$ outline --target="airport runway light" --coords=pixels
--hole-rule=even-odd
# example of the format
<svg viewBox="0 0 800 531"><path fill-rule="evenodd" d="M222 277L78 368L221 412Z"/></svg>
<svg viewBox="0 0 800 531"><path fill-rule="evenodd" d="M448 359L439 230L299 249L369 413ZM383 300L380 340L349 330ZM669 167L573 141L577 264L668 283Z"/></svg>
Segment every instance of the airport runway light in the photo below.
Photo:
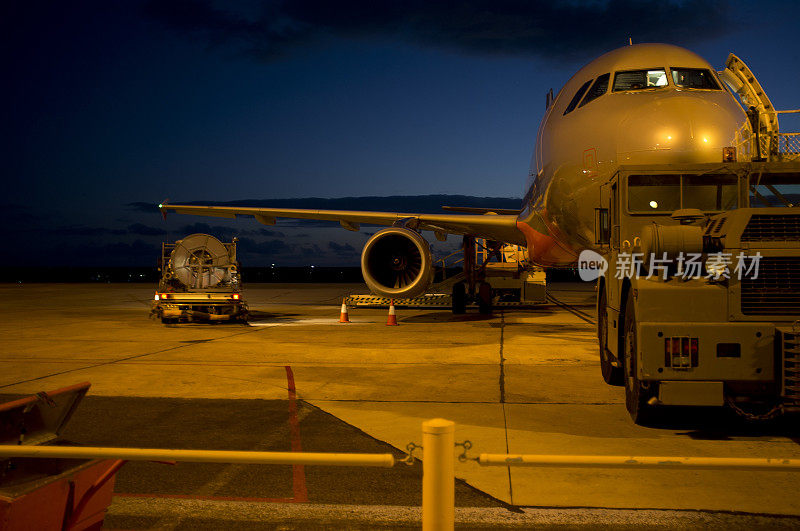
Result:
<svg viewBox="0 0 800 531"><path fill-rule="evenodd" d="M650 207L654 209L656 209L658 208L658 204L657 201L653 200L649 202Z"/></svg>

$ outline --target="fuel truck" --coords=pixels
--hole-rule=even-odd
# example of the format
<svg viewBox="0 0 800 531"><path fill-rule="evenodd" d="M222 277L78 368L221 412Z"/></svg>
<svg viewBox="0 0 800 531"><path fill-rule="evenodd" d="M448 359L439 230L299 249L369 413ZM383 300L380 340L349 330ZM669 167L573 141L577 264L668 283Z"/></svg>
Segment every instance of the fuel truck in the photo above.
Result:
<svg viewBox="0 0 800 531"><path fill-rule="evenodd" d="M241 292L241 277L236 255L236 237L229 243L224 243L211 235L196 233L172 243L162 243L162 253L159 261L160 281L154 297L151 314L166 324L195 321L215 322L226 321L246 321L248 309Z"/></svg>

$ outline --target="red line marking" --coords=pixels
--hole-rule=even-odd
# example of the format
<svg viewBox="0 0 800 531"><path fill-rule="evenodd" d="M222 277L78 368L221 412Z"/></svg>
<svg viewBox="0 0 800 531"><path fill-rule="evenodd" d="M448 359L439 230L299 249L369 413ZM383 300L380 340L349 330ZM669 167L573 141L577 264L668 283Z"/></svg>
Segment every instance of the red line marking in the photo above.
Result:
<svg viewBox="0 0 800 531"><path fill-rule="evenodd" d="M304 503L308 500L304 469L304 465L292 465L293 471L293 498L285 498L244 497L226 496L214 496L183 494L120 493L114 493L113 497L154 498L189 499L197 500L257 502L270 503ZM291 441L291 452L302 452L301 442L297 412L297 401L296 390L293 372L290 366L285 366L287 377L287 384L289 403L289 421Z"/></svg>
<svg viewBox="0 0 800 531"><path fill-rule="evenodd" d="M290 366L285 366L287 377L287 384L289 403L289 422L291 441L291 451L296 452L302 451L301 442L297 412L297 403L295 383L293 372ZM293 490L295 502L307 502L308 500L304 469L304 465L292 465L293 469Z"/></svg>
<svg viewBox="0 0 800 531"><path fill-rule="evenodd" d="M140 493L114 493L113 497L148 498L159 498L186 499L216 501L236 501L253 502L276 503L294 503L299 501L294 498L275 498L253 497L219 496L214 496L183 494L162 494Z"/></svg>

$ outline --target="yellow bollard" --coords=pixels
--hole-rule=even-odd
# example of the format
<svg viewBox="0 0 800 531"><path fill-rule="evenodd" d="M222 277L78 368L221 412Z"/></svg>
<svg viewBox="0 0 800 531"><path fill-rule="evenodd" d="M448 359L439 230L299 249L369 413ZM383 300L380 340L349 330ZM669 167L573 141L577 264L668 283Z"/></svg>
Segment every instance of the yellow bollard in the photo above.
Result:
<svg viewBox="0 0 800 531"><path fill-rule="evenodd" d="M423 484L422 527L424 531L452 530L454 526L454 436L455 426L454 422L439 418L422 422L423 434Z"/></svg>

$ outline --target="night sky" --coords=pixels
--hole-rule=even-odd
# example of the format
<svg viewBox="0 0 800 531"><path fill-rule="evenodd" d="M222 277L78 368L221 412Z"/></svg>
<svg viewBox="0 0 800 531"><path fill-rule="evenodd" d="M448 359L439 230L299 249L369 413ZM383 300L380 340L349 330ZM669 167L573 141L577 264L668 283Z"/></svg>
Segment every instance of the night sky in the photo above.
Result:
<svg viewBox="0 0 800 531"><path fill-rule="evenodd" d="M153 206L161 201L245 201L284 206L291 204L371 209L432 210L435 203L518 206L548 88L557 91L579 67L606 51L633 42L668 42L691 48L720 69L730 51L748 62L778 109L799 108L800 64L800 7L794 2L609 0L548 2L524 1L409 2L299 1L295 2L168 0L73 2L10 1L0 6L4 102L0 212L4 228L3 265L153 265L161 242L204 230L225 239L240 236L243 265L357 265L360 248L373 228L352 234L334 226L293 222L265 228L254 222L171 215L165 223ZM357 198L378 195L374 200L313 201L308 198ZM781 130L800 130L800 120L784 119ZM455 248L456 239L433 246L439 254ZM459 194L472 197L430 198L428 194Z"/></svg>

